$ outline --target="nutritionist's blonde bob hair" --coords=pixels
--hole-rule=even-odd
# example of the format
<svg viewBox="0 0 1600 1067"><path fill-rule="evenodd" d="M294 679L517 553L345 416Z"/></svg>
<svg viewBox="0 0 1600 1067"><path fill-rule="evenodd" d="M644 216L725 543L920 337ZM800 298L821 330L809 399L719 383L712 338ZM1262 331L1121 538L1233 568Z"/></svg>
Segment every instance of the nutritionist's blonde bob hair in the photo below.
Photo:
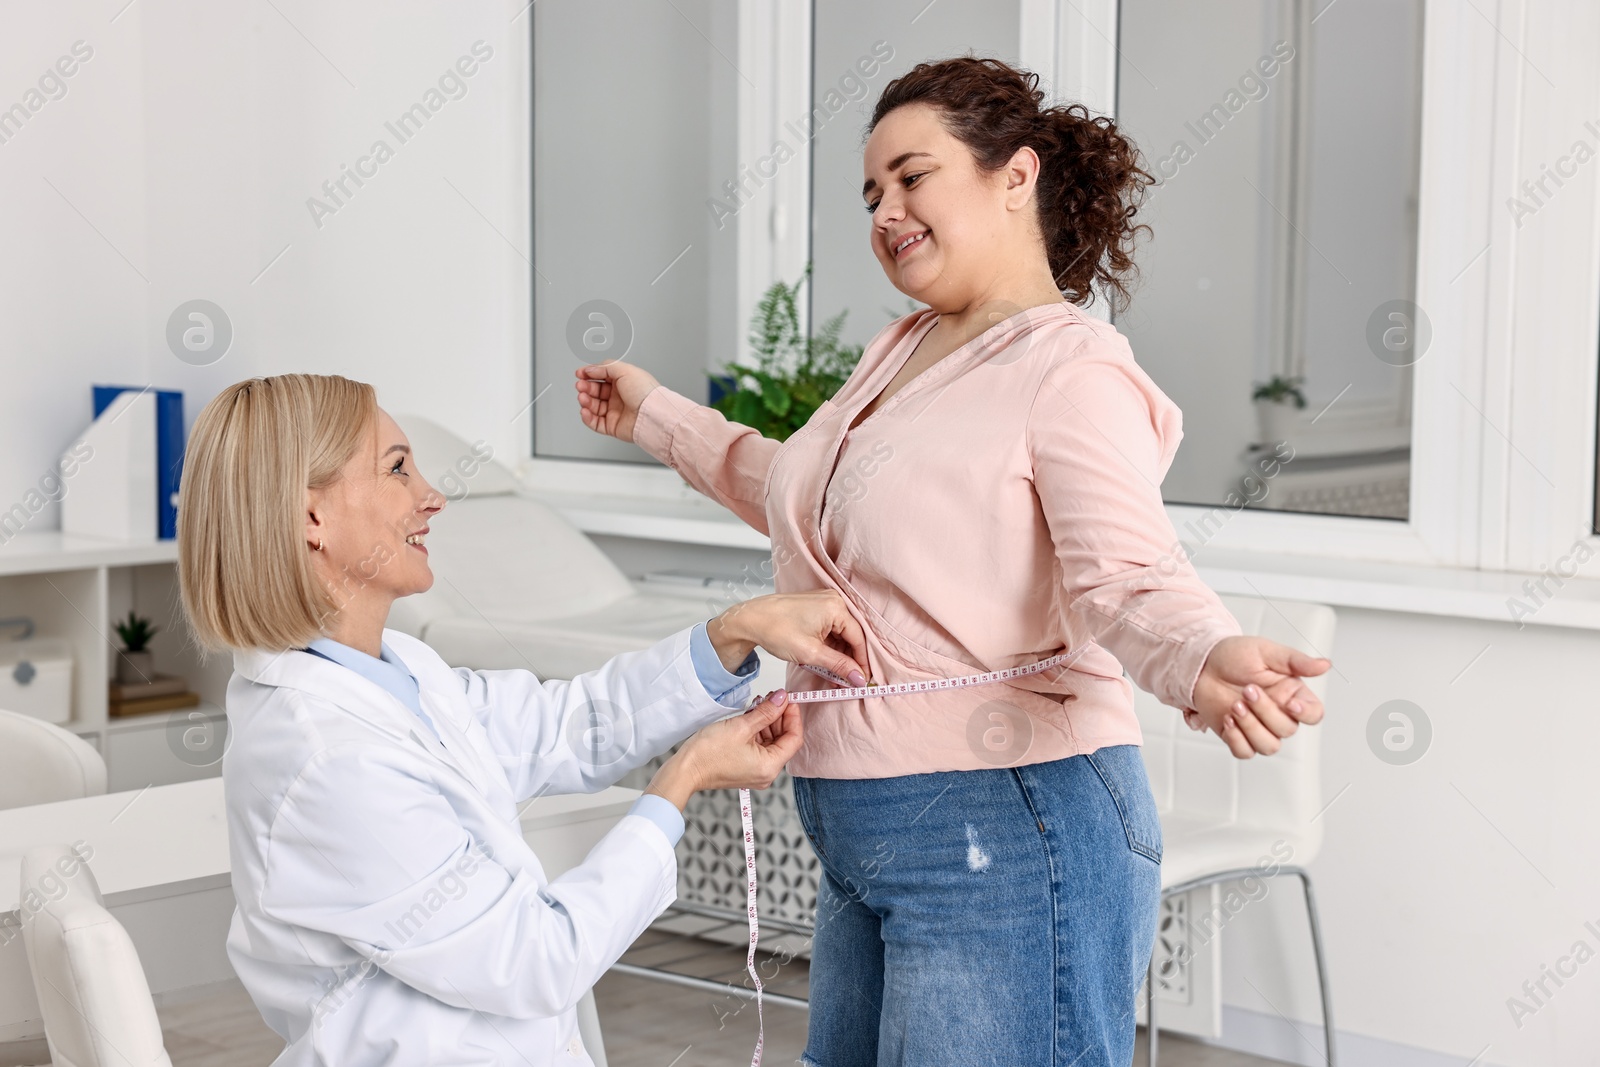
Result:
<svg viewBox="0 0 1600 1067"><path fill-rule="evenodd" d="M178 506L178 571L182 600L197 641L207 649L262 649L273 651L302 647L317 636L336 605L315 575L304 531L307 492L336 482L345 464L372 438L378 409L373 386L337 376L291 374L245 380L228 387L207 404L196 420L186 450Z"/></svg>

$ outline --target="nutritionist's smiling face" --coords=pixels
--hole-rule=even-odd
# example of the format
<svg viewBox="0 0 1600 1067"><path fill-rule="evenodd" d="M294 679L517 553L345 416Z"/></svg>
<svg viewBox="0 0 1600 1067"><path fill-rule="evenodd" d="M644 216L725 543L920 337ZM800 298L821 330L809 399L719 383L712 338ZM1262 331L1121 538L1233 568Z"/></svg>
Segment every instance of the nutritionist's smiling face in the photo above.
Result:
<svg viewBox="0 0 1600 1067"><path fill-rule="evenodd" d="M312 544L322 543L323 549L313 553L325 582L332 584L335 604L343 604L356 597L387 602L429 589L434 581L425 544L429 520L446 502L416 468L409 441L390 415L379 409L370 442L355 452L334 484L312 492L306 539Z"/></svg>

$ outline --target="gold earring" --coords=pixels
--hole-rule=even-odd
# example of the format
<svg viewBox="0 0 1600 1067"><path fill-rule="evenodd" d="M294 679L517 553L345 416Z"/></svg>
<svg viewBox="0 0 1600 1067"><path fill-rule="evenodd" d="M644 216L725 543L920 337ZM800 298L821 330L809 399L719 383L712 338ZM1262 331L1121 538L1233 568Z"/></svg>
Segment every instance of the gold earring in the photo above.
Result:
<svg viewBox="0 0 1600 1067"><path fill-rule="evenodd" d="M324 550L324 543L323 539L319 535L319 539L316 546L315 550L320 552Z"/></svg>

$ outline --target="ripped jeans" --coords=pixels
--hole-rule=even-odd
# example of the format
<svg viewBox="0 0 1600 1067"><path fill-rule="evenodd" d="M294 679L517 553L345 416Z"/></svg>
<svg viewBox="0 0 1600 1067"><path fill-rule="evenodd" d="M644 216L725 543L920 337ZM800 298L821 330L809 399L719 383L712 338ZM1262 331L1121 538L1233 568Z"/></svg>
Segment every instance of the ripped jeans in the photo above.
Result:
<svg viewBox="0 0 1600 1067"><path fill-rule="evenodd" d="M1132 1061L1137 997L1152 950L1159 904L1160 825L1138 746L1124 745L1036 765L858 780L794 778L797 810L822 867L811 968L809 1033L802 1064L818 1067L1124 1067Z"/></svg>

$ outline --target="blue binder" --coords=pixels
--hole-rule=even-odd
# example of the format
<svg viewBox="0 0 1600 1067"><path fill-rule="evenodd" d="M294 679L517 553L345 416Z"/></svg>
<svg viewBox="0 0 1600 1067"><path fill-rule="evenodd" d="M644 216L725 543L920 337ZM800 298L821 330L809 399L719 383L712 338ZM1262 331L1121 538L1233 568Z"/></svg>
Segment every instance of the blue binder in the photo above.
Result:
<svg viewBox="0 0 1600 1067"><path fill-rule="evenodd" d="M158 512L158 539L172 539L176 538L176 513L185 443L183 408L183 394L179 391L151 390L156 399L157 419L156 433ZM93 416L98 418L119 394L130 391L139 392L143 387L93 385Z"/></svg>

